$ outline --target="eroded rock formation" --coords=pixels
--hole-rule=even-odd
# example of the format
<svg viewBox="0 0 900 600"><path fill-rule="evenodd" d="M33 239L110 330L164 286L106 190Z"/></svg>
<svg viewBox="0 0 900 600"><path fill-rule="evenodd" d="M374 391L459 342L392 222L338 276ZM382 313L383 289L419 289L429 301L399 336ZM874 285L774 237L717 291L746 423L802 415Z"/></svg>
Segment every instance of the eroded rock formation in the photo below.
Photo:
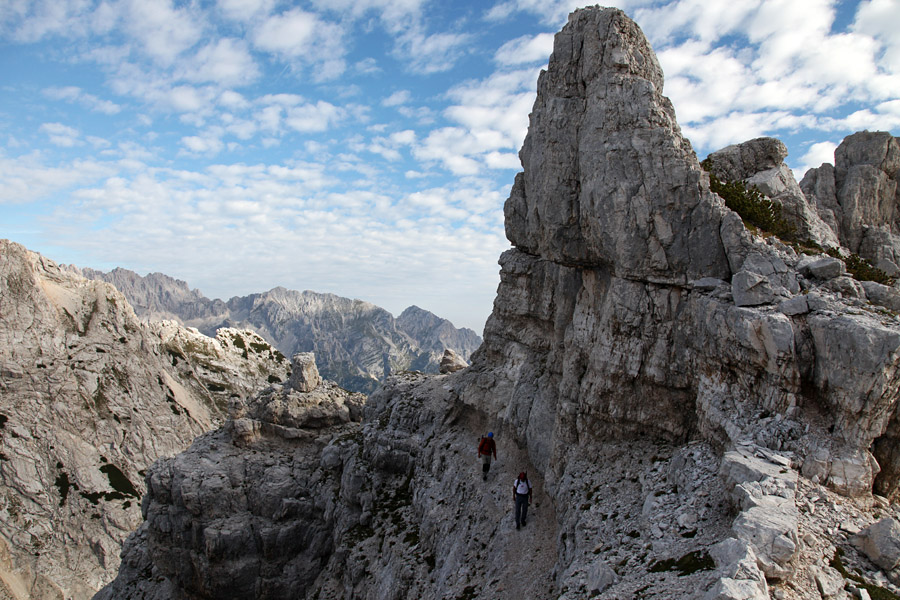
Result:
<svg viewBox="0 0 900 600"><path fill-rule="evenodd" d="M848 136L835 151L835 165L826 163L817 169L810 169L799 184L808 197L814 198L820 214L850 251L870 260L890 275L900 274L900 214L897 209L900 204L900 142L889 133L864 131Z"/></svg>
<svg viewBox="0 0 900 600"><path fill-rule="evenodd" d="M49 260L8 241L0 240L0 565L0 587L13 598L88 599L117 572L121 542L141 521L139 506L145 469L155 460L184 450L196 436L222 423L229 400L248 396L273 380L287 379L289 363L253 332L223 330L215 340L171 323L141 324L122 294L110 285L69 274ZM258 346L247 351L236 346L239 339Z"/></svg>

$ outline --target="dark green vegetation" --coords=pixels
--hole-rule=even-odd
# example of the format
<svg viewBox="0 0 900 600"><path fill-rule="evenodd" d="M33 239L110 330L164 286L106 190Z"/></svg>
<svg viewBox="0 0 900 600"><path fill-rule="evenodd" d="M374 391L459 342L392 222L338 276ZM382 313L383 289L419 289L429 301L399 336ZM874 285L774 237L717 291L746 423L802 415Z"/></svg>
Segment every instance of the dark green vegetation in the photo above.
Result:
<svg viewBox="0 0 900 600"><path fill-rule="evenodd" d="M890 277L883 271L874 266L867 260L855 254L851 254L847 257L841 256L837 249L829 248L824 251L829 255L844 261L847 270L855 279L863 281L872 281L886 285L892 285L894 282L894 278Z"/></svg>
<svg viewBox="0 0 900 600"><path fill-rule="evenodd" d="M844 262L848 273L856 279L862 281L872 281L886 285L892 285L894 280L867 260L853 253L844 258L836 248L824 249L812 241L798 239L796 228L782 217L780 205L767 198L754 186L749 187L742 181L721 181L710 169L710 163L708 158L701 162L701 166L708 172L710 180L710 189L724 200L727 207L737 213L749 228L774 235L784 242L792 246L798 251L808 253L823 252Z"/></svg>
<svg viewBox="0 0 900 600"><path fill-rule="evenodd" d="M851 580L859 587L865 589L869 594L872 600L900 600L900 597L884 588L867 583L863 578L856 574L849 572L843 564L841 557L843 554L843 549L837 548L833 557L828 564L839 571L844 578Z"/></svg>
<svg viewBox="0 0 900 600"><path fill-rule="evenodd" d="M714 560L706 552L698 550L687 554L678 559L668 559L654 562L648 571L655 573L659 572L676 571L682 576L686 576L699 571L714 570L715 566Z"/></svg>
<svg viewBox="0 0 900 600"><path fill-rule="evenodd" d="M701 166L709 172L710 184L710 189L724 200L727 207L740 215L745 224L751 225L756 228L775 235L786 242L797 242L796 228L781 216L781 206L764 196L755 186L749 187L742 181L723 182L713 173L709 170L710 164L708 159L701 162Z"/></svg>
<svg viewBox="0 0 900 600"><path fill-rule="evenodd" d="M101 461L105 463L98 469L106 475L110 485L114 491L110 492L80 492L80 495L96 506L102 498L104 501L120 500L124 500L128 501L128 498L140 499L140 494L122 471L112 464L107 462L105 458L101 456ZM76 490L77 485L72 484Z"/></svg>

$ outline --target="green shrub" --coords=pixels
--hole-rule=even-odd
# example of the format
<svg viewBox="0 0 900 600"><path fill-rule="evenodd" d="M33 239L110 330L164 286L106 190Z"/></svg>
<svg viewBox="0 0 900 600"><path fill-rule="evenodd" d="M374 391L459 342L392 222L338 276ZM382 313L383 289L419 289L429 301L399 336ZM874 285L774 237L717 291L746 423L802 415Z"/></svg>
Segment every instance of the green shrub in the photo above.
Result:
<svg viewBox="0 0 900 600"><path fill-rule="evenodd" d="M861 576L848 572L842 561L843 549L837 548L829 564L839 572L846 579L854 581L858 587L865 589L873 600L900 600L900 597L886 589L866 582Z"/></svg>
<svg viewBox="0 0 900 600"><path fill-rule="evenodd" d="M796 228L782 217L780 205L768 199L754 186L748 187L743 181L721 181L715 174L709 171L710 189L724 200L727 207L737 213L745 223L776 236L786 242L797 242L797 235ZM704 169L709 170L710 163L707 159L700 164Z"/></svg>
<svg viewBox="0 0 900 600"><path fill-rule="evenodd" d="M847 257L843 257L836 248L829 248L825 250L827 254L844 262L847 270L855 279L862 281L872 281L886 285L892 285L895 280L886 273L873 265L867 260L855 254L851 254Z"/></svg>

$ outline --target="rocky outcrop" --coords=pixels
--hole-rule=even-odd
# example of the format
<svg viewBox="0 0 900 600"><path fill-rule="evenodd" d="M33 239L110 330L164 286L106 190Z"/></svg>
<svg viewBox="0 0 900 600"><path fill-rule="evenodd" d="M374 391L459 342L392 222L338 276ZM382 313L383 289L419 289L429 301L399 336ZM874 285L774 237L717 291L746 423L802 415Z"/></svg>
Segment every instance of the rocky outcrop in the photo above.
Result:
<svg viewBox="0 0 900 600"><path fill-rule="evenodd" d="M222 326L254 330L286 355L302 352L313 352L325 377L352 391L370 392L391 373L406 370L436 373L444 350L450 348L466 359L481 344L481 338L471 329L454 327L451 322L415 306L409 307L396 319L388 312L370 303L309 291L299 292L279 287L264 293L230 299L227 303L206 298L197 290L191 290L185 282L157 273L142 277L131 271L119 268L108 273L87 269L68 268L73 272L112 283L126 295L139 316L152 320L175 320L213 337Z"/></svg>
<svg viewBox="0 0 900 600"><path fill-rule="evenodd" d="M754 435L758 414L778 414L813 432L794 448L805 453L823 440L826 470L806 469L849 494L867 493L878 470L867 450L888 426L900 388L895 377L900 347L896 321L858 308L794 269L802 257L777 241L754 238L708 189L698 162L676 126L671 106L661 94L662 76L639 31L617 12L578 11L557 39L548 71L540 77L531 126L521 153L525 173L518 176L506 208L508 235L516 247L501 258L501 283L482 349L474 356L464 400L508 421L528 447L533 461L555 479L565 468L568 449L596 436L660 435L676 441L699 435L726 448ZM752 153L765 158L746 162L739 147L736 172L743 175L784 158L778 150ZM800 296L802 282L806 309L781 312L775 306ZM842 475L850 467L857 478Z"/></svg>
<svg viewBox="0 0 900 600"><path fill-rule="evenodd" d="M468 363L461 358L461 357L451 350L447 349L442 357L440 365L440 373L444 374L458 371L468 367Z"/></svg>
<svg viewBox="0 0 900 600"><path fill-rule="evenodd" d="M704 162L705 166L722 181L743 181L782 207L782 217L796 229L796 238L801 241L811 241L824 248L839 247L840 243L831 222L825 221L817 212L815 203L808 200L789 167L783 162L788 154L786 146L779 140L772 138L759 138L740 144L732 145L709 155Z"/></svg>
<svg viewBox="0 0 900 600"><path fill-rule="evenodd" d="M89 598L118 571L120 543L139 523L144 471L155 460L184 450L194 437L223 422L228 401L250 395L268 384L270 377L279 381L288 377L288 363L254 333L224 329L215 340L171 323L141 324L122 294L110 285L70 274L49 260L7 240L0 240L0 557L0 578L12 598ZM241 338L260 345L248 355L234 344Z"/></svg>
<svg viewBox="0 0 900 600"><path fill-rule="evenodd" d="M404 374L391 379L367 400L361 425L307 418L311 404L292 384L278 384L235 409L233 421L185 456L159 465L149 475L146 523L128 544L121 577L103 594L132 589L137 597L207 598L225 573L234 572L236 597L272 598L283 592L313 598L676 598L739 599L841 597L853 568L856 590L900 591L850 543L850 536L871 524L881 511L900 514L897 463L873 455L894 444L898 421L900 324L894 315L866 304L865 289L827 258L808 259L776 239L757 236L713 192L662 91L662 72L642 32L620 10L594 8L576 11L556 38L548 70L541 74L522 164L505 208L507 235L515 247L501 256L501 281L484 341L466 369L443 375ZM304 508L302 530L322 536L286 549L253 532L271 532L270 522L283 514L291 530L295 513L260 510L240 495L265 483L255 463L264 446L297 461L266 455L262 464L304 471L267 492L267 503L280 508L308 496L321 513ZM534 484L537 501L524 532L514 529L509 485L523 469ZM475 463L475 442L488 429L495 433L499 456L484 482ZM767 141L749 162L778 170L784 155ZM233 456L214 467L201 462L214 444ZM203 494L203 481L223 482L225 503ZM872 496L874 484L889 498Z"/></svg>
<svg viewBox="0 0 900 600"><path fill-rule="evenodd" d="M889 133L864 131L848 136L835 151L835 166L827 163L807 172L800 184L807 197L814 198L819 212L839 237L842 246L870 261L891 276L900 274L900 238L897 232L900 225L900 215L897 208L900 204L900 142Z"/></svg>

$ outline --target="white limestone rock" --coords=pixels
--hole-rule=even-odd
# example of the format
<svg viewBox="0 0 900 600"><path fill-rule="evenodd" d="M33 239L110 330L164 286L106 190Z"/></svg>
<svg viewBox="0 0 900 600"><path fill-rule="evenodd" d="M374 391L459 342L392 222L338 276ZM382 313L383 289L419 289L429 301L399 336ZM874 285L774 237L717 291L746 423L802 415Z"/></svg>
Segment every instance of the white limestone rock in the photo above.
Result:
<svg viewBox="0 0 900 600"><path fill-rule="evenodd" d="M298 353L293 355L291 360L292 368L289 384L291 390L302 393L314 391L322 382L322 379L317 368L314 353Z"/></svg>
<svg viewBox="0 0 900 600"><path fill-rule="evenodd" d="M122 541L141 521L140 500L144 492L143 473L153 461L183 451L196 436L222 422L230 398L245 396L266 385L270 377L285 378L286 370L267 343L245 358L233 344L232 331L215 340L172 323L142 324L120 291L106 283L87 280L14 243L0 239L0 463L0 547L3 555L2 580L21 581L21 592L36 598L87 599L116 574Z"/></svg>
<svg viewBox="0 0 900 600"><path fill-rule="evenodd" d="M464 359L451 349L444 349L444 353L441 359L440 366L440 373L443 374L452 373L467 368L468 364Z"/></svg>
<svg viewBox="0 0 900 600"><path fill-rule="evenodd" d="M818 168L808 171L800 185L807 195L814 197L825 219L832 222L842 247L890 270L900 263L900 238L895 233L899 216L895 209L899 197L898 178L900 171L900 144L890 133L862 131L847 137L835 150L835 167L827 163Z"/></svg>
<svg viewBox="0 0 900 600"><path fill-rule="evenodd" d="M900 523L894 518L886 517L859 532L851 541L875 564L886 572L892 571L900 566Z"/></svg>

